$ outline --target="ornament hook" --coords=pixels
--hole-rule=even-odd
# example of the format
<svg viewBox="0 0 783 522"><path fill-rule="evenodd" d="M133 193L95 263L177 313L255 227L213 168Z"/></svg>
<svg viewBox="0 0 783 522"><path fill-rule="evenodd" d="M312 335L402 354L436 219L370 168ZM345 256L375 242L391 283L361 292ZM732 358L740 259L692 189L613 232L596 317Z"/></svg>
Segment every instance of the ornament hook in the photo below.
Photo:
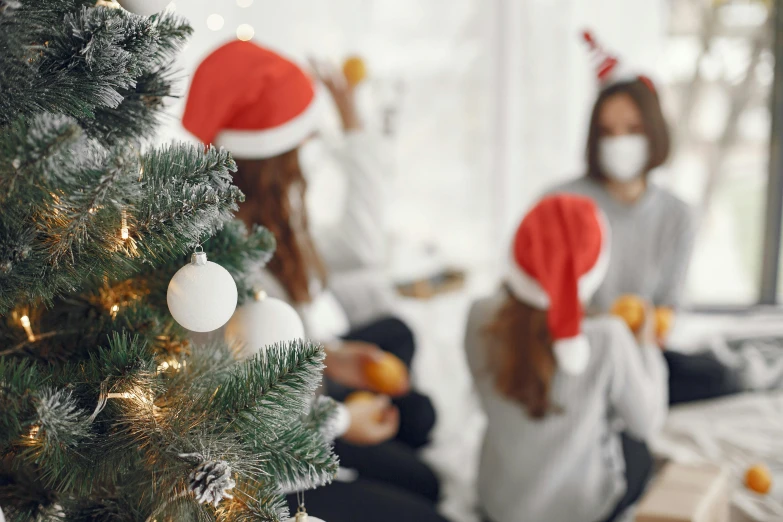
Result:
<svg viewBox="0 0 783 522"><path fill-rule="evenodd" d="M191 257L191 263L195 265L200 266L207 264L207 256L203 249L201 243L198 243L194 250L194 251Z"/></svg>
<svg viewBox="0 0 783 522"><path fill-rule="evenodd" d="M305 508L304 493L303 491L297 491L296 495L297 497L298 506L297 511L295 517L295 522L308 522L308 515Z"/></svg>

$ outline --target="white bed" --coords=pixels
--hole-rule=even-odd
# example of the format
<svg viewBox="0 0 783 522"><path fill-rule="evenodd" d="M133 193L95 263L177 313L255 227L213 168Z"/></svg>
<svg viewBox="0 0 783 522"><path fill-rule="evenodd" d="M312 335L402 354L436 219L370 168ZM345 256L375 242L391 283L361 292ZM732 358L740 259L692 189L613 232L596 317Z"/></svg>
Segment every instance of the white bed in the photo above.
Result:
<svg viewBox="0 0 783 522"><path fill-rule="evenodd" d="M727 468L730 472L733 489L732 498L732 522L756 521L761 522L783 522L783 390L772 393L751 393L709 401L683 405L672 408L663 433L653 444L653 452L658 456L684 463L710 462ZM773 471L773 487L770 493L764 496L749 491L743 485L744 472L750 466L757 463L765 463Z"/></svg>

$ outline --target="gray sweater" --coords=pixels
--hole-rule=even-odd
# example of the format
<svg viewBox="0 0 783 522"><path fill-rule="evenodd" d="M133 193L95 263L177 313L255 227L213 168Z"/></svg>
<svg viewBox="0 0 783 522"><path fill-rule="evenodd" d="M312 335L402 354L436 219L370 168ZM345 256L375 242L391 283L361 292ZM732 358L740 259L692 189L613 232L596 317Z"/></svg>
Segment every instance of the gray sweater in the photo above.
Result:
<svg viewBox="0 0 783 522"><path fill-rule="evenodd" d="M596 522L608 515L625 490L624 465L618 428L615 421L619 420L630 435L643 440L654 434L663 424L667 408L667 370L660 349L654 346L639 347L624 323L614 317L601 317L584 320L583 328L591 347L590 361L585 372L578 376L570 376L557 372L553 382L551 399L565 411L539 420L529 418L522 406L499 395L485 361L488 340L483 333L484 326L492 320L505 298L505 291L496 296L475 302L470 312L465 343L467 358L488 422L480 460L478 491L481 508L493 521L514 522Z"/></svg>
<svg viewBox="0 0 783 522"><path fill-rule="evenodd" d="M611 229L611 255L607 276L591 302L592 308L598 311L608 311L617 297L627 293L639 295L659 306L679 306L694 239L694 218L688 205L665 189L650 183L639 201L631 205L620 202L611 197L601 184L589 178L583 177L555 187L550 193L565 192L583 195L592 198L607 216Z"/></svg>

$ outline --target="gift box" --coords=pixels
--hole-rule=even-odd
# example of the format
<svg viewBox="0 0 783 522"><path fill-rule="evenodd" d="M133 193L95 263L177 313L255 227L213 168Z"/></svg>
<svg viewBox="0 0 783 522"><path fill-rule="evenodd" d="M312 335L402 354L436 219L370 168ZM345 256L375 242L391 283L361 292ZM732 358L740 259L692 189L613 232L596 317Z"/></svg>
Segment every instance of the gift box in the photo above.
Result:
<svg viewBox="0 0 783 522"><path fill-rule="evenodd" d="M698 466L668 463L653 481L637 507L635 522L728 522L730 493L728 472L720 467L706 465Z"/></svg>

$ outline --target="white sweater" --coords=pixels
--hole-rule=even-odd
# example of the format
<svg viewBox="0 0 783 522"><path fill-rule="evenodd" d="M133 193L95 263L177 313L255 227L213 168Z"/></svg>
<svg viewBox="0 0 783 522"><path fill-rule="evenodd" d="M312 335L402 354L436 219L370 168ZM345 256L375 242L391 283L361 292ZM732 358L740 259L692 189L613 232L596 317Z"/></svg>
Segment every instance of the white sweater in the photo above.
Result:
<svg viewBox="0 0 783 522"><path fill-rule="evenodd" d="M556 372L551 391L553 403L563 408L563 413L550 415L541 420L531 419L521 405L502 396L496 390L493 376L488 372L486 359L487 341L482 331L504 302L505 292L476 302L470 311L465 344L468 361L488 422L480 460L478 487L480 506L491 520L499 522L598 522L607 516L625 492L624 463L619 432L615 421L619 419L630 436L646 440L662 427L667 409L667 369L660 350L653 346L639 347L624 323L613 317L586 319L582 328L591 346L590 361L585 372L577 377Z"/></svg>
<svg viewBox="0 0 783 522"><path fill-rule="evenodd" d="M315 228L312 233L315 244L331 275L354 271L380 273L386 258L386 201L388 197L386 190L389 179L382 156L380 137L366 131L354 131L346 134L342 147L336 151L336 158L346 178L346 204L337 223L327 228ZM307 337L317 341L328 342L348 333L350 321L347 313L329 288L322 288L316 279L311 280L312 302L298 305L292 302L286 290L272 273L265 269L260 269L256 282L269 296L284 300L295 306L303 321Z"/></svg>

